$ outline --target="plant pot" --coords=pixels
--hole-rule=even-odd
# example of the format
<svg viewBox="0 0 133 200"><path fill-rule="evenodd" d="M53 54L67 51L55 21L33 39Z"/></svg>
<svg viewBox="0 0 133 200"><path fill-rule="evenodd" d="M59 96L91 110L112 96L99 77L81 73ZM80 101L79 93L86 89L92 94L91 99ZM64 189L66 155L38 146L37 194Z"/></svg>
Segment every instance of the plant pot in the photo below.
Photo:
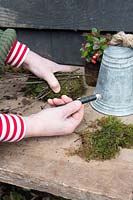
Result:
<svg viewBox="0 0 133 200"><path fill-rule="evenodd" d="M102 63L98 62L96 64L90 63L85 62L85 80L87 84L87 85L92 86L96 86L98 76L100 67L100 65Z"/></svg>

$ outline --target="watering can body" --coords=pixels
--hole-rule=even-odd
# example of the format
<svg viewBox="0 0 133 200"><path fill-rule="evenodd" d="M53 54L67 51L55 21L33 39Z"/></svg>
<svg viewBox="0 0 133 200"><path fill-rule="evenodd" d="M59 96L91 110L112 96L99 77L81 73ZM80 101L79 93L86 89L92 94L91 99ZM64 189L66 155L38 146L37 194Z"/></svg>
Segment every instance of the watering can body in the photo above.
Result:
<svg viewBox="0 0 133 200"><path fill-rule="evenodd" d="M98 111L109 115L122 116L129 115L133 114L133 49L131 48L115 46L109 46L104 52L101 64L97 83L96 88L94 93L98 93L102 95L102 99L97 101L91 102L92 107Z"/></svg>

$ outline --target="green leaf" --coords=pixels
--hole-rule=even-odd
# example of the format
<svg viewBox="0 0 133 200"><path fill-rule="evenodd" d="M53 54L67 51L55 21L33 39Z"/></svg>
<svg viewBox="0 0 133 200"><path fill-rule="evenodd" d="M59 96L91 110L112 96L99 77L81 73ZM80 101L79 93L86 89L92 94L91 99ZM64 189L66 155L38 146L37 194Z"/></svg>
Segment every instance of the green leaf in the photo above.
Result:
<svg viewBox="0 0 133 200"><path fill-rule="evenodd" d="M101 47L103 50L107 48L109 46L105 44L106 45L102 45Z"/></svg>
<svg viewBox="0 0 133 200"><path fill-rule="evenodd" d="M105 43L106 42L106 38L101 37L100 40L101 43Z"/></svg>
<svg viewBox="0 0 133 200"><path fill-rule="evenodd" d="M99 43L99 39L97 37L93 37L93 42L95 43Z"/></svg>
<svg viewBox="0 0 133 200"><path fill-rule="evenodd" d="M99 32L98 31L97 28L92 28L92 32L95 33Z"/></svg>
<svg viewBox="0 0 133 200"><path fill-rule="evenodd" d="M88 63L92 60L91 59L90 57L87 57L86 60Z"/></svg>
<svg viewBox="0 0 133 200"><path fill-rule="evenodd" d="M82 56L86 57L88 55L88 51L84 51L83 53L82 51Z"/></svg>
<svg viewBox="0 0 133 200"><path fill-rule="evenodd" d="M85 48L87 48L88 46L88 48L92 45L90 43L86 43Z"/></svg>
<svg viewBox="0 0 133 200"><path fill-rule="evenodd" d="M89 34L87 36L87 40L90 41L92 41L93 37Z"/></svg>
<svg viewBox="0 0 133 200"><path fill-rule="evenodd" d="M101 56L103 54L103 50L98 50L98 52Z"/></svg>

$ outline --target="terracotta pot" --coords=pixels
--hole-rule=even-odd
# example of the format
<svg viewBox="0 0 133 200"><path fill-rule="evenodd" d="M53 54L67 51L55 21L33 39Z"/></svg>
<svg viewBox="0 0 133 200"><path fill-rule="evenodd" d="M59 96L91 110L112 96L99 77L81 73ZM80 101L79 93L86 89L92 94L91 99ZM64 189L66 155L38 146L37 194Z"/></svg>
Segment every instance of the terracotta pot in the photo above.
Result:
<svg viewBox="0 0 133 200"><path fill-rule="evenodd" d="M87 84L87 85L92 86L96 86L98 76L100 67L100 64L102 63L98 62L95 64L85 62L85 80Z"/></svg>

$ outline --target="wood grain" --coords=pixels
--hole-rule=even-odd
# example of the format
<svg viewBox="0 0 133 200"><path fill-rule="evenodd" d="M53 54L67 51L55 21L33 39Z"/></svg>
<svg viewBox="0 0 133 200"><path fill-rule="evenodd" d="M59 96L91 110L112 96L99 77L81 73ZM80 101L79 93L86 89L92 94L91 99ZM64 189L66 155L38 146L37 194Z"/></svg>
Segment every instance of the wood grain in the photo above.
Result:
<svg viewBox="0 0 133 200"><path fill-rule="evenodd" d="M129 0L126 1L122 0L109 1L101 0L67 0L69 1L63 0L40 0L36 1L32 0L28 1L24 0L14 0L13 2L8 0L0 0L0 7L1 8L0 15L0 26L5 27L14 27L42 29L57 29L62 30L60 29L71 30L89 30L93 27L97 27L103 29L107 31L119 31L121 30L130 32L133 31L132 23L133 15L133 1Z"/></svg>

